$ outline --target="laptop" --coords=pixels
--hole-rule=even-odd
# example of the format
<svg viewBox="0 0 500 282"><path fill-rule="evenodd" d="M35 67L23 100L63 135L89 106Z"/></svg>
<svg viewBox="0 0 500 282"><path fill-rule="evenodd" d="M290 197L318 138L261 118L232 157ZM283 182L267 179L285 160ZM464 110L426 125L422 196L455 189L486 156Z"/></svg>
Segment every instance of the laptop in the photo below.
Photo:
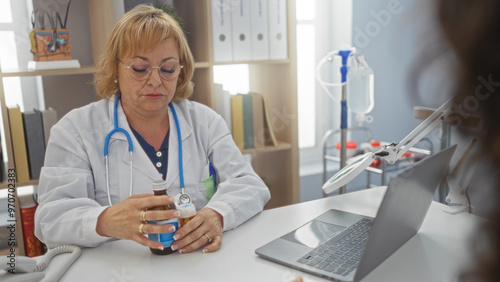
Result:
<svg viewBox="0 0 500 282"><path fill-rule="evenodd" d="M426 158L418 162L393 178L390 182L375 218L333 209L327 211L293 231L255 250L256 254L264 258L308 273L338 281L359 281L374 269L403 245L418 232L427 213L440 182L445 178L450 160L457 146L453 146Z"/></svg>

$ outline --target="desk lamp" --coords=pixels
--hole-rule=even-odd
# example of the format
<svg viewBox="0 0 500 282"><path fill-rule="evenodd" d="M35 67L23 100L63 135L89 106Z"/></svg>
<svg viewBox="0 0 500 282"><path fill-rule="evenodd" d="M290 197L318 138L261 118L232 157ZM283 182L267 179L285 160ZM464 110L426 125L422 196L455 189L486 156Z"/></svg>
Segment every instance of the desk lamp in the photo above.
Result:
<svg viewBox="0 0 500 282"><path fill-rule="evenodd" d="M472 208L469 197L467 192L469 184L475 169L477 163L473 161L470 161L470 153L477 140L475 137L469 144L451 172L450 173L447 178L448 188L449 186L449 192L446 199L448 206L442 210L450 214L457 214L466 210L470 213L472 213Z"/></svg>
<svg viewBox="0 0 500 282"><path fill-rule="evenodd" d="M323 191L327 194L343 187L355 177L368 167L375 159L376 156L386 161L391 164L393 164L415 144L419 141L433 129L451 112L452 98L450 98L411 132L398 143L394 143L386 145L383 148L376 152L369 152L352 159L350 163L344 167L329 179L322 187Z"/></svg>

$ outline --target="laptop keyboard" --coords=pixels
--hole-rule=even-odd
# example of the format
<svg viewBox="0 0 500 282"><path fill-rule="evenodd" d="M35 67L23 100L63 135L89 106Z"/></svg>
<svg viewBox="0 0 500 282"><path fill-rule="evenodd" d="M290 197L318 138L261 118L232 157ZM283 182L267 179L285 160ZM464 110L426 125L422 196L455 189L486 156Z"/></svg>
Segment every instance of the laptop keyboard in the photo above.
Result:
<svg viewBox="0 0 500 282"><path fill-rule="evenodd" d="M373 224L373 219L364 218L359 221L345 230L340 240L338 235L326 241L298 260L297 262L329 272L345 276L355 269L357 268L363 250L371 228Z"/></svg>

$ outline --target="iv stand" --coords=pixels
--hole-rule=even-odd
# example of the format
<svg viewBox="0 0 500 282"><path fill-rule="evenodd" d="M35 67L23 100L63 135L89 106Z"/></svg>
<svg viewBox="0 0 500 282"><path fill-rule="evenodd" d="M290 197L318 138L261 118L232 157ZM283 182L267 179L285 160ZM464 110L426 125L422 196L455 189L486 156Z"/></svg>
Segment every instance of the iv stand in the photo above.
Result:
<svg viewBox="0 0 500 282"><path fill-rule="evenodd" d="M348 117L347 96L347 75L348 71L347 62L348 58L352 51L350 50L342 50L337 53L342 57L342 65L340 69L341 73L341 84L342 82L341 91L341 115L340 138L340 171L346 166L347 154L347 150L346 146L347 142ZM344 194L347 186L342 186L339 191L340 194Z"/></svg>

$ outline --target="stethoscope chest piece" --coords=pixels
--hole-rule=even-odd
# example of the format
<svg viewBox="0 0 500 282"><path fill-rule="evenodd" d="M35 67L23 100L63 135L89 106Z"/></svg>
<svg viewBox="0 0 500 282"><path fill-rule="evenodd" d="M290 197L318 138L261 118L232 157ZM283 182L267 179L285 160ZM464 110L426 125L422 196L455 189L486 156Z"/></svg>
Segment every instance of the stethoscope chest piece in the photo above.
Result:
<svg viewBox="0 0 500 282"><path fill-rule="evenodd" d="M184 193L181 193L180 198L179 196L178 204L180 205L187 204L191 203L191 199L189 195Z"/></svg>

